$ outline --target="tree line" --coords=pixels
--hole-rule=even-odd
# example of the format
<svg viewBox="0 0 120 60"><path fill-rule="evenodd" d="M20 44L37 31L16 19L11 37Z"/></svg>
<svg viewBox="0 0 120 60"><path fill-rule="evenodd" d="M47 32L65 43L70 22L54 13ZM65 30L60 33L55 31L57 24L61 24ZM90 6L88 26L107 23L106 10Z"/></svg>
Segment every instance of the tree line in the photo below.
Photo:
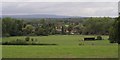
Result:
<svg viewBox="0 0 120 60"><path fill-rule="evenodd" d="M109 39L111 43L119 43L120 45L120 15L119 17L115 19L115 21L112 26L110 30Z"/></svg>
<svg viewBox="0 0 120 60"><path fill-rule="evenodd" d="M110 30L112 25L114 25L115 18L114 20L114 18L106 17L96 17L92 18L94 17L84 18L48 18L44 19L46 18L42 19L44 18L38 19L28 19L30 20L23 19L19 19L15 18L5 17L6 18L2 18L2 35L3 37L10 36L41 36L56 35L56 34L63 35L72 35L70 34L75 35L109 35L110 32L108 31Z"/></svg>

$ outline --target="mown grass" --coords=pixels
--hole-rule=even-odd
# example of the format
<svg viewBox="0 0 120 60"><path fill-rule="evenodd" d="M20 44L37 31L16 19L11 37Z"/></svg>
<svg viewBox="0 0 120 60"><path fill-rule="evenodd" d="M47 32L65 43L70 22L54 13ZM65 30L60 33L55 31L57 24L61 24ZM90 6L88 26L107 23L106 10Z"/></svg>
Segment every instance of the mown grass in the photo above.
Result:
<svg viewBox="0 0 120 60"><path fill-rule="evenodd" d="M108 38L108 36L102 36L104 40L88 41L82 41L84 37L89 37L91 36L77 35L56 35L51 36L31 36L31 38L34 38L38 40L38 42L43 43L54 43L59 45L50 46L48 45L49 46L33 45L24 45L26 46L20 45L19 46L13 45L4 45L3 48L3 57L6 58L117 58L118 56L118 44L113 44L109 43ZM15 37L11 37L1 39L4 41L10 41L18 39L23 39L26 37L24 36L17 36ZM79 45L79 44L83 44L84 45Z"/></svg>

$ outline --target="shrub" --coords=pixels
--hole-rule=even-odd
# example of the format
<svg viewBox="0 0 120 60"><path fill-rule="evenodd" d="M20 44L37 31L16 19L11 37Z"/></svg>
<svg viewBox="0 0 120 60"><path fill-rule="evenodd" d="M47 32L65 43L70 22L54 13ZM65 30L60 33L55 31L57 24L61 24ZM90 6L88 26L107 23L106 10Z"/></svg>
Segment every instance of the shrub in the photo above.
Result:
<svg viewBox="0 0 120 60"><path fill-rule="evenodd" d="M33 37L32 39L31 37L31 41L34 41Z"/></svg>
<svg viewBox="0 0 120 60"><path fill-rule="evenodd" d="M36 34L34 33L30 33L29 36L36 36Z"/></svg>
<svg viewBox="0 0 120 60"><path fill-rule="evenodd" d="M10 42L14 44L17 45L25 45L27 43L23 40L18 39L15 41Z"/></svg>
<svg viewBox="0 0 120 60"><path fill-rule="evenodd" d="M110 41L110 43L114 43L114 41Z"/></svg>
<svg viewBox="0 0 120 60"><path fill-rule="evenodd" d="M79 45L84 45L84 43L79 43Z"/></svg>
<svg viewBox="0 0 120 60"><path fill-rule="evenodd" d="M2 45L8 45L9 42L5 41L7 42L2 42Z"/></svg>
<svg viewBox="0 0 120 60"><path fill-rule="evenodd" d="M4 42L1 44L6 45L26 45L26 42L23 40L18 39L16 40L15 40L7 42Z"/></svg>
<svg viewBox="0 0 120 60"><path fill-rule="evenodd" d="M25 41L29 41L30 39L30 37L26 37L25 40Z"/></svg>
<svg viewBox="0 0 120 60"><path fill-rule="evenodd" d="M116 41L112 40L110 40L110 43L118 43Z"/></svg>
<svg viewBox="0 0 120 60"><path fill-rule="evenodd" d="M6 33L6 34L1 35L4 37L10 37L10 34Z"/></svg>
<svg viewBox="0 0 120 60"><path fill-rule="evenodd" d="M102 40L102 37L101 36L97 36L97 40Z"/></svg>

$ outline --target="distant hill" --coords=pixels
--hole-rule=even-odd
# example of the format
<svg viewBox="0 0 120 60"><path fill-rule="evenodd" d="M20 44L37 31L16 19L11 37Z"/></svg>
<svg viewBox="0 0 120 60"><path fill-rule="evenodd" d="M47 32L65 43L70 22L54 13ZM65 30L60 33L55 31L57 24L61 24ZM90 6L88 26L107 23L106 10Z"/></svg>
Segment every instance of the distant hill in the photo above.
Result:
<svg viewBox="0 0 120 60"><path fill-rule="evenodd" d="M58 15L54 15L42 14L34 14L32 15L2 15L2 17L6 17L19 18L73 18L74 17L74 18L79 16L67 16ZM81 17L79 17L79 18L80 18Z"/></svg>

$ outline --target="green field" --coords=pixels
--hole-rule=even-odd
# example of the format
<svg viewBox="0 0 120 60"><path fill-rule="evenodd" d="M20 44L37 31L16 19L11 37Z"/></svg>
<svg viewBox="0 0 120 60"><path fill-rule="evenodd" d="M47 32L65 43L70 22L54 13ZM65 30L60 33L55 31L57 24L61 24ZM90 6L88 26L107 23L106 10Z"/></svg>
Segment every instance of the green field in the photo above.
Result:
<svg viewBox="0 0 120 60"><path fill-rule="evenodd" d="M57 45L29 45L4 45L2 46L3 52L3 58L117 58L118 56L118 44L113 44L109 43L108 38L108 36L102 36L104 40L88 41L82 41L84 37L91 37L86 35L85 36L83 35L53 35L51 36L31 36L31 38L34 38L38 40L38 42L42 43L46 43L57 44ZM17 36L15 37L10 37L4 38L2 39L3 43L5 41L10 41L18 39L23 39L26 37L24 36Z"/></svg>

